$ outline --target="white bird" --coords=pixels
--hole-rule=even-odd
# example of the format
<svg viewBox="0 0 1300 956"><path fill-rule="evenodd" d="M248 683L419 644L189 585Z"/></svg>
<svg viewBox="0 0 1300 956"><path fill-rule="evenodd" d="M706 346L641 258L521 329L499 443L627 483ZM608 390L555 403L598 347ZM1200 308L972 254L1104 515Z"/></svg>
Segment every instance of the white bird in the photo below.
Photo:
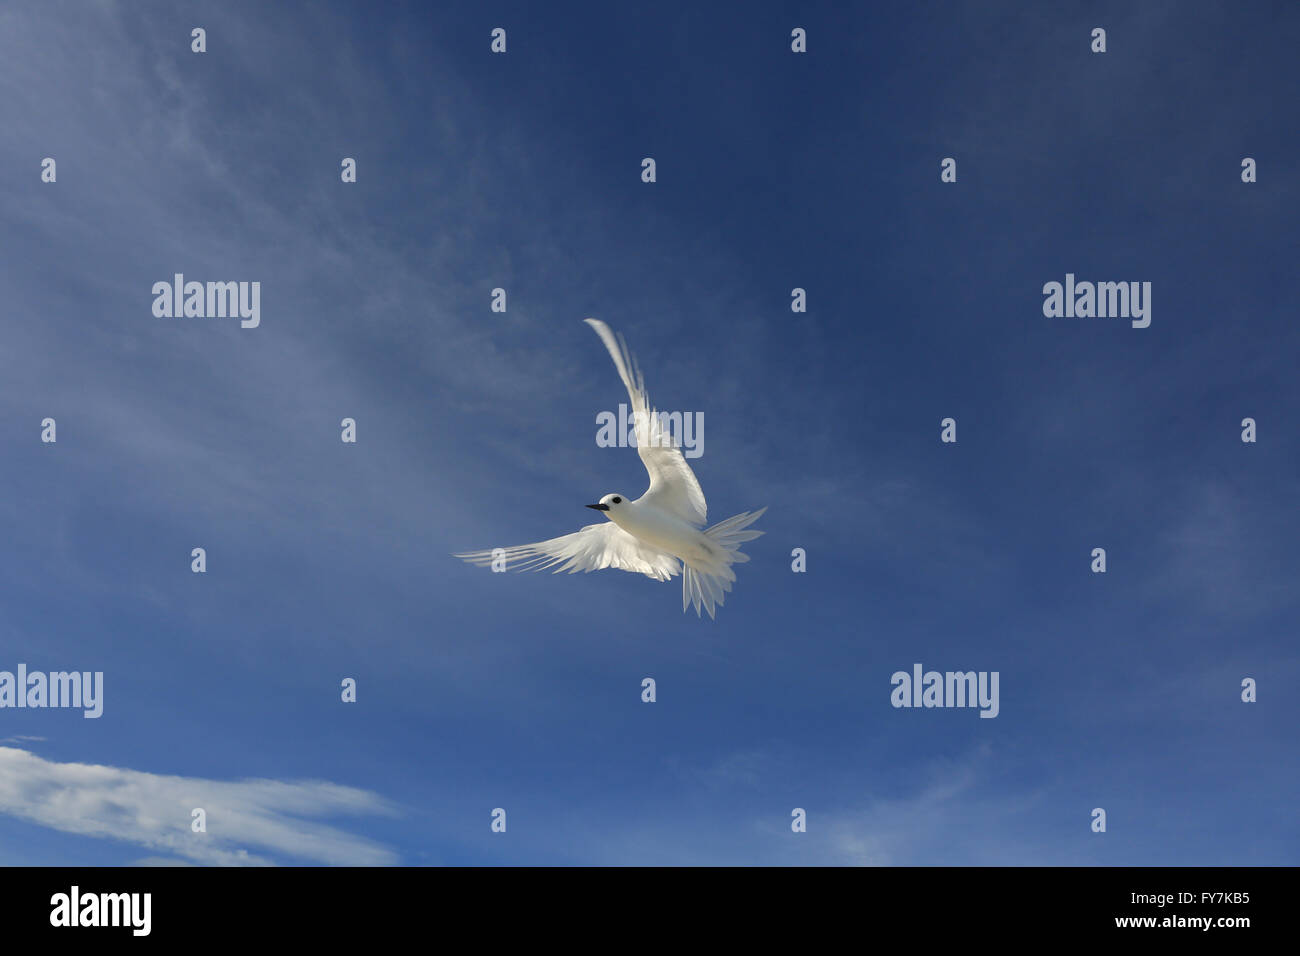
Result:
<svg viewBox="0 0 1300 956"><path fill-rule="evenodd" d="M738 547L764 533L748 529L767 509L741 513L702 531L708 511L701 487L672 435L649 402L641 374L621 335L616 337L604 322L590 318L584 321L595 330L607 348L629 395L639 454L649 474L649 488L635 501L619 493L608 494L589 507L603 512L607 520L563 536L531 544L453 555L478 566L488 566L503 558L512 570L538 570L559 565L553 573L618 568L665 582L680 572L683 576L683 612L693 603L699 617L702 605L713 619L736 577L730 565L750 560Z"/></svg>

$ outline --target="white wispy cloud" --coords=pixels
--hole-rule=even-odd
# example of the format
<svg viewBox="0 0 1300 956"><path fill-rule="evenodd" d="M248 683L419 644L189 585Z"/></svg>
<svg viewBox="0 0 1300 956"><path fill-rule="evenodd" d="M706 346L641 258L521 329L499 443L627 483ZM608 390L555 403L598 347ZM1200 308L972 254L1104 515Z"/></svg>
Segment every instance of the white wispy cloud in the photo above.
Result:
<svg viewBox="0 0 1300 956"><path fill-rule="evenodd" d="M223 781L159 774L95 764L52 762L24 749L0 747L0 811L63 832L135 843L156 853L172 853L171 865L182 859L209 865L270 865L287 856L291 862L365 866L397 864L394 851L363 837L308 819L339 815L396 815L396 806L373 792L321 781L282 781L266 779ZM191 813L196 807L205 810L207 833L191 832ZM147 857L152 865L161 861L156 857Z"/></svg>
<svg viewBox="0 0 1300 956"><path fill-rule="evenodd" d="M1052 797L1045 788L1007 784L992 745L982 742L950 758L930 758L886 786L838 788L841 793L858 790L856 797L827 800L826 781L801 783L800 758L790 751L751 749L723 755L705 765L671 762L672 771L684 782L674 817L665 820L654 807L641 807L611 820L597 839L585 840L580 819L563 828L566 842L562 847L539 842L535 848L549 858L571 855L575 861L620 866L819 866L1026 865L1046 862L1087 862L1080 858L1060 858L1041 826L1045 806L1050 817ZM797 806L807 811L807 832L793 833L791 812Z"/></svg>
<svg viewBox="0 0 1300 956"><path fill-rule="evenodd" d="M899 796L871 798L857 805L819 811L812 807L806 839L786 843L785 863L837 865L1019 865L1043 861L1043 850L1021 824L1024 814L1041 800L1040 794L1027 790L1001 793L995 798L988 793L990 745L982 744L957 759L932 761L918 786ZM770 820L762 828L776 835Z"/></svg>

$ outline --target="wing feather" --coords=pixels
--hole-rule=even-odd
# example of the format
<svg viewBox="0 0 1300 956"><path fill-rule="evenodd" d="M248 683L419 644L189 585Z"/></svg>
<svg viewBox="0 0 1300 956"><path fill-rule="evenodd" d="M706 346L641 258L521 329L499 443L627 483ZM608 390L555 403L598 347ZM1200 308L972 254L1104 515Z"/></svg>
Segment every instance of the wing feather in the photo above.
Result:
<svg viewBox="0 0 1300 956"><path fill-rule="evenodd" d="M555 567L554 573L565 571L572 573L612 568L643 574L656 580L666 581L679 572L678 559L641 541L609 520L584 527L577 532L532 544L455 554L459 558L477 566L490 566L496 558L497 550L503 552L507 569L515 571L533 571Z"/></svg>
<svg viewBox="0 0 1300 956"><path fill-rule="evenodd" d="M642 500L647 500L697 526L701 526L707 521L707 503L697 479L669 430L665 429L657 412L650 404L641 373L622 336L616 336L604 322L589 317L584 321L595 330L606 347L628 392L636 430L638 453L649 474L650 485Z"/></svg>

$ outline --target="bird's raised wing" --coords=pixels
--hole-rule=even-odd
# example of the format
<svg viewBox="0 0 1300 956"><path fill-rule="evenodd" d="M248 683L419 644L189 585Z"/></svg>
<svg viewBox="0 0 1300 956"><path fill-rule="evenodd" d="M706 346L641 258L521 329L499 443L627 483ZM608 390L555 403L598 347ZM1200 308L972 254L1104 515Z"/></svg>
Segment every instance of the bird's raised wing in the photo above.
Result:
<svg viewBox="0 0 1300 956"><path fill-rule="evenodd" d="M666 581L679 572L678 560L671 554L659 550L639 540L610 520L584 527L577 532L537 543L453 555L477 566L490 566L498 557L504 557L506 568L513 571L541 570L558 565L553 573L564 571L572 573L614 568L644 574L656 580Z"/></svg>
<svg viewBox="0 0 1300 956"><path fill-rule="evenodd" d="M595 330L608 350L628 393L635 424L638 452L649 474L650 485L643 499L697 526L705 524L707 516L707 504L697 479L670 432L663 428L661 420L650 404L641 373L621 335L616 336L604 322L590 317L584 321Z"/></svg>

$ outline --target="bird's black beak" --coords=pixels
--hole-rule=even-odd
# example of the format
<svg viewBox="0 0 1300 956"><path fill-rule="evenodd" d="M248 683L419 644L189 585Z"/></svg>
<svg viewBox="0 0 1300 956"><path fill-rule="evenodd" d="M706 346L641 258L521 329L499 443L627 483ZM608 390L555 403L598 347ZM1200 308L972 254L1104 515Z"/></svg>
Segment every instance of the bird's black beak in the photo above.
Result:
<svg viewBox="0 0 1300 956"><path fill-rule="evenodd" d="M586 507L598 510L605 511L609 511L609 506L605 504L601 503L602 504L590 504L586 505Z"/></svg>

